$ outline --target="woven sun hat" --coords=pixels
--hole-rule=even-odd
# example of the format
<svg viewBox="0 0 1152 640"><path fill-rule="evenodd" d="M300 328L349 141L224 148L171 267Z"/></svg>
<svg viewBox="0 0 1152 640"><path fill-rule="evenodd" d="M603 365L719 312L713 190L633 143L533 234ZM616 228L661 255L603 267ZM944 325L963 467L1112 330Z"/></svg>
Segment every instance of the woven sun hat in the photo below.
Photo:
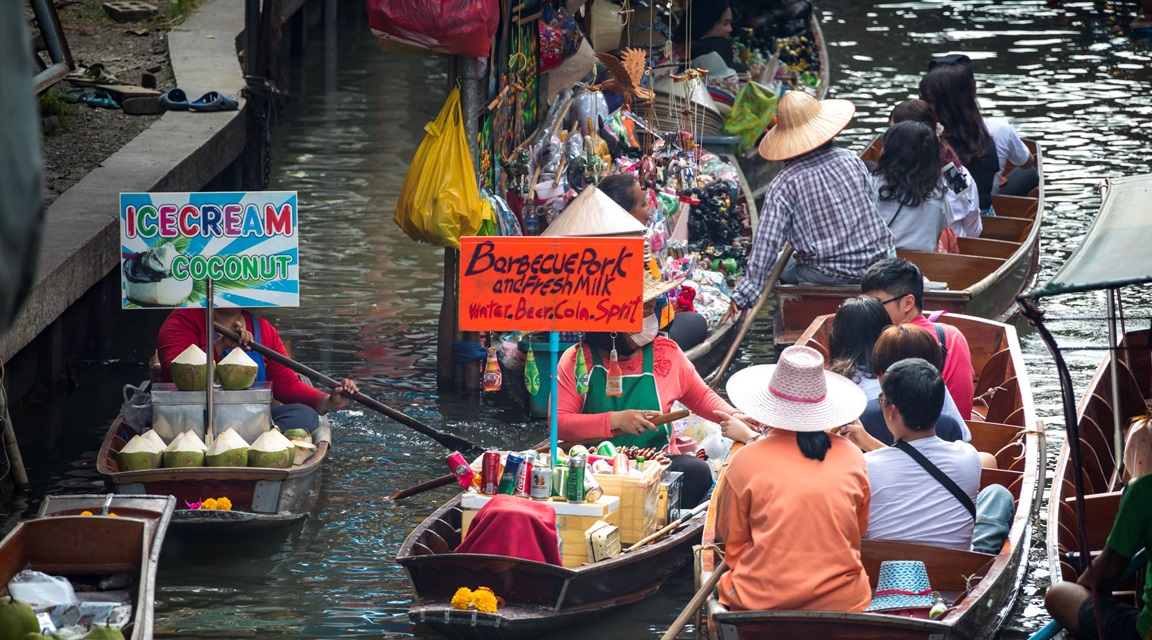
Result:
<svg viewBox="0 0 1152 640"><path fill-rule="evenodd" d="M861 415L867 402L864 392L848 378L825 370L823 356L813 348L795 345L782 350L777 364L752 366L739 371L730 378L726 387L730 401L743 413L768 426L796 432L810 432L823 431L850 423Z"/></svg>
<svg viewBox="0 0 1152 640"><path fill-rule="evenodd" d="M922 561L883 561L880 567L876 590L870 605L864 610L868 612L885 611L901 609L927 608L932 606L935 600L925 565Z"/></svg>
<svg viewBox="0 0 1152 640"><path fill-rule="evenodd" d="M556 219L550 223L541 236L558 237L584 237L627 236L642 237L646 230L646 226L642 224L608 196L594 186L589 186L569 203Z"/></svg>
<svg viewBox="0 0 1152 640"><path fill-rule="evenodd" d="M644 271L643 302L648 302L678 287L686 279L683 277L670 281L660 280L647 271Z"/></svg>
<svg viewBox="0 0 1152 640"><path fill-rule="evenodd" d="M853 103L847 100L835 99L818 100L801 90L793 90L785 93L778 103L777 112L777 124L765 134L759 145L759 153L765 159L771 161L781 161L793 158L812 151L832 139L847 126L856 111Z"/></svg>

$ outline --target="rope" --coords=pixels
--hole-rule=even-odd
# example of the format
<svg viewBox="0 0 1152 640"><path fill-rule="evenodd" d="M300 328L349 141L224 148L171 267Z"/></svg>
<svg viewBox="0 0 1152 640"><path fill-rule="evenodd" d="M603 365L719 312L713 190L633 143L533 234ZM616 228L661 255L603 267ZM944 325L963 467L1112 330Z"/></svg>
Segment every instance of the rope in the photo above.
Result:
<svg viewBox="0 0 1152 640"><path fill-rule="evenodd" d="M485 360L487 356L487 350L482 343L453 340L452 347L453 361L456 363L466 363L481 360Z"/></svg>

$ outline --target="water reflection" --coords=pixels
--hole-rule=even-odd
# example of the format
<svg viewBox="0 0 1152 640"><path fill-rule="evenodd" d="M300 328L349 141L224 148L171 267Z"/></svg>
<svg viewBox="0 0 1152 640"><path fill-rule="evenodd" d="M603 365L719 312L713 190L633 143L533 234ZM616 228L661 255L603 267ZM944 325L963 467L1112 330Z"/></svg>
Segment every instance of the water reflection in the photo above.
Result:
<svg viewBox="0 0 1152 640"><path fill-rule="evenodd" d="M419 58L382 53L368 33L360 5L324 1L329 22L310 31L305 56L292 63L288 104L274 147L272 188L299 190L301 207L302 307L270 313L299 359L334 375L356 374L367 392L429 424L481 442L525 445L542 437L543 424L525 422L512 407L435 394L435 337L441 291L441 250L409 241L391 221L397 192L427 122L440 109L448 83L444 58ZM859 149L884 129L891 106L911 97L930 57L960 51L976 60L982 103L990 114L1010 118L1022 136L1038 139L1045 147L1047 208L1041 278L1051 275L1075 247L1100 202L1096 188L1102 177L1147 172L1152 93L1148 38L1135 39L1125 30L1128 17L1098 2L954 1L883 3L826 0L820 3L833 64L834 97L853 99L859 114L842 140ZM394 557L407 532L450 494L441 489L395 505L383 499L394 490L443 473L443 450L416 433L370 412L348 411L334 418L335 443L317 509L302 527L240 541L174 540L168 544L157 584L158 637L395 637L414 633L405 615L412 594ZM100 359L77 365L80 386L67 403L31 408L38 427L20 435L36 486L49 491L97 490L93 459L107 422L118 406L119 385L142 378L151 340L162 314L125 314L125 331ZM691 594L691 572L683 571L656 596L604 621L594 621L562 637L634 638L659 636ZM1049 424L1049 463L1060 445L1058 389L1048 354L1034 335L1024 335L1025 355L1038 410ZM1048 303L1049 316L1073 319L1055 326L1063 343L1101 346L1104 325L1082 319L1104 315L1103 297L1088 293ZM1023 603L1002 638L1020 638L1043 622L1039 597L1048 580L1040 528L1036 530ZM771 350L767 322L761 322L740 360L763 362ZM1073 351L1067 355L1081 388L1101 356L1097 351ZM1128 313L1148 316L1147 295L1128 299Z"/></svg>

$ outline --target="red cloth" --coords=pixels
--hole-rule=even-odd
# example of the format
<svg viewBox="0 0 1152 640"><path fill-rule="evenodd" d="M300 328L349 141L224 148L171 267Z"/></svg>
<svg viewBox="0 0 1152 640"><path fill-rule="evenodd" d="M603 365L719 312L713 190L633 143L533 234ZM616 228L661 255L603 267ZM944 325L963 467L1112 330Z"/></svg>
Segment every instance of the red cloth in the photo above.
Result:
<svg viewBox="0 0 1152 640"><path fill-rule="evenodd" d="M941 323L940 326L944 329L947 354L941 375L962 417L966 420L971 418L973 402L975 375L971 359L970 349L966 339L960 331L952 325ZM935 329L932 322L923 316L915 316L910 322L936 336Z"/></svg>
<svg viewBox="0 0 1152 640"><path fill-rule="evenodd" d="M172 361L191 344L196 344L203 350L206 328L206 312L202 309L177 309L172 311L160 328L157 338L157 353L161 366L161 379L165 382L171 382L170 367ZM321 401L327 394L305 383L289 368L265 358L264 362L267 381L272 382L274 398L284 404L300 403L319 410ZM276 330L268 320L253 316L245 311L242 315L248 330L254 334L253 321L260 322L260 341L266 347L287 356L283 343ZM214 355L214 360L218 362L221 358Z"/></svg>
<svg viewBox="0 0 1152 640"><path fill-rule="evenodd" d="M555 511L545 504L499 493L478 511L471 523L468 534L454 552L507 556L562 566L559 550Z"/></svg>

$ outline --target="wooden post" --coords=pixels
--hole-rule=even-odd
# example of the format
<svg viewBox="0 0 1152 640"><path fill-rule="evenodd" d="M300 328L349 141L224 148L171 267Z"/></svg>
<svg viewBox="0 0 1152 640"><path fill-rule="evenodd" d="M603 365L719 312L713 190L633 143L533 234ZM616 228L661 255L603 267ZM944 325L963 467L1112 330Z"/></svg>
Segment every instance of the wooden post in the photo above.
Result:
<svg viewBox="0 0 1152 640"><path fill-rule="evenodd" d="M457 274L459 255L458 250L447 247L444 250L444 268L443 295L439 320L437 348L437 387L439 391L456 391L456 368L452 354L452 344L458 332L457 328L458 322Z"/></svg>
<svg viewBox="0 0 1152 640"><path fill-rule="evenodd" d="M461 106L474 172L478 173L480 163L478 142L479 130L478 115L481 109L480 87L479 82L481 78L479 58L465 56L462 60L461 87ZM479 363L470 362L463 365L462 381L465 391L475 391L483 388L482 369L484 363L482 359ZM463 333L460 339L466 342L475 343L480 341L480 334L476 332ZM454 325L458 319L458 315L454 315Z"/></svg>

